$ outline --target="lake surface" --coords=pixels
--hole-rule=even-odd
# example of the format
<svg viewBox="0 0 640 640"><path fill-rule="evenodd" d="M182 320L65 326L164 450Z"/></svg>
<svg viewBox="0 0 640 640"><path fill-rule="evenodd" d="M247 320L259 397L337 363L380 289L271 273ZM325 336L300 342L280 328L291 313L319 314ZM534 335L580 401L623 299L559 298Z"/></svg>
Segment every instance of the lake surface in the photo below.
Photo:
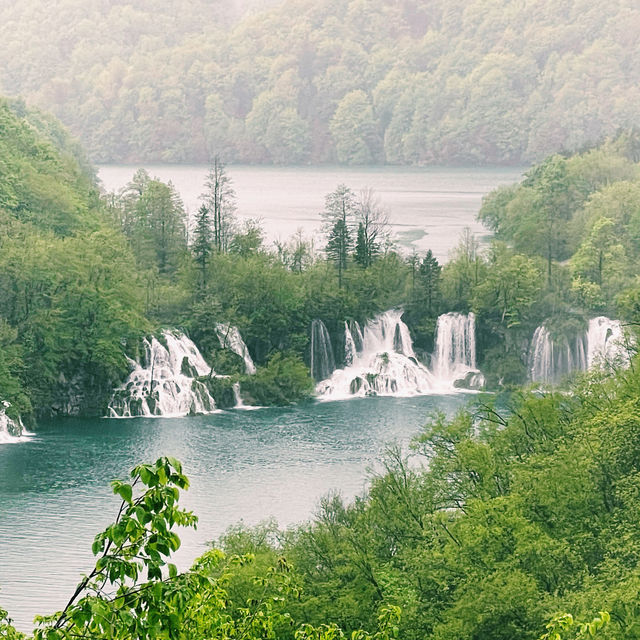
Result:
<svg viewBox="0 0 640 640"><path fill-rule="evenodd" d="M239 218L257 218L261 220L269 244L276 240L286 241L301 228L307 237L314 238L316 248L324 247L324 240L320 234L321 214L326 196L342 182L358 193L367 186L375 190L388 214L391 229L400 248L407 252L432 250L439 260L444 261L458 242L461 232L468 226L481 241L488 239L488 232L476 219L483 196L500 185L510 184L521 179L524 168L433 168L380 167L364 168L332 167L271 167L229 166L227 170L236 192ZM179 192L190 214L194 214L199 206L207 171L205 166L162 165L145 167L151 175L165 181L171 180ZM138 167L109 165L99 167L99 175L107 191L117 191L130 181Z"/></svg>
<svg viewBox="0 0 640 640"><path fill-rule="evenodd" d="M50 613L63 607L81 576L93 567L90 546L96 533L114 520L119 501L110 493L109 480L125 477L135 464L169 454L181 459L192 486L180 502L200 516L199 530L180 533L184 543L177 556L178 565L185 569L210 541L241 520L250 525L274 516L283 527L309 519L322 496L337 489L347 500L362 492L386 445L394 441L406 445L435 410L450 414L474 398L463 393L406 398L374 397L338 402L316 402L287 408L227 411L207 416L171 419L93 420L70 419L42 425L28 442L0 445L0 607L7 609L20 628L28 631L34 615Z"/></svg>

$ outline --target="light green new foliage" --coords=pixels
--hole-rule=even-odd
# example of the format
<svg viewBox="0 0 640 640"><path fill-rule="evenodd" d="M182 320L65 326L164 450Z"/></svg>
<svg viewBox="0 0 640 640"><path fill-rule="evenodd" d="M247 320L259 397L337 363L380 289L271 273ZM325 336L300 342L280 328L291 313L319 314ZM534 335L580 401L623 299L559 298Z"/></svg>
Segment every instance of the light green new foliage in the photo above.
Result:
<svg viewBox="0 0 640 640"><path fill-rule="evenodd" d="M541 636L540 640L563 640L583 638L592 638L601 635L601 631L605 628L610 621L610 616L608 612L604 611L600 611L591 621L585 622L581 622L577 620L569 613L562 613L554 616L546 626L547 632Z"/></svg>

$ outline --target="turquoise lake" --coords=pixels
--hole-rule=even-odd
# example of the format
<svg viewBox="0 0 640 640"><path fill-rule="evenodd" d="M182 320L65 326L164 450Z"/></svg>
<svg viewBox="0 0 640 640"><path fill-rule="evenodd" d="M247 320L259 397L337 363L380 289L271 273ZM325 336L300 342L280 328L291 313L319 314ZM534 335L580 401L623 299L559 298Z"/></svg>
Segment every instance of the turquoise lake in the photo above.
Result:
<svg viewBox="0 0 640 640"><path fill-rule="evenodd" d="M108 485L112 478L124 478L135 464L171 454L181 460L192 485L181 502L200 517L198 531L185 531L176 562L184 568L229 526L240 521L250 525L274 516L283 527L310 519L322 495L338 490L347 500L364 491L388 443L408 444L435 410L451 414L475 397L463 393L405 398L380 397L331 402L314 402L282 409L236 410L199 417L164 419L70 419L42 425L26 442L0 445L0 605L8 611L21 629L27 630L34 615L54 612L63 606L82 574L92 569L91 543L95 534L114 519L118 504Z"/></svg>

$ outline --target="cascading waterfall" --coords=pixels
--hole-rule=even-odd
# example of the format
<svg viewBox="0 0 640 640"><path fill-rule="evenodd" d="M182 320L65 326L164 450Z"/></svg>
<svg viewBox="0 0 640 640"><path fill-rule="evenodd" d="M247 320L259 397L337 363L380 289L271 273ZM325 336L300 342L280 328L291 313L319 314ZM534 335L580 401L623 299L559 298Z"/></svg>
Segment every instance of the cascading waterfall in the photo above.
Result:
<svg viewBox="0 0 640 640"><path fill-rule="evenodd" d="M549 383L558 381L572 372L578 370L587 370L587 344L588 340L586 335L578 335L571 341L564 336L554 341L548 329L543 325L536 329L532 342L529 358L529 367L530 377L532 381Z"/></svg>
<svg viewBox="0 0 640 640"><path fill-rule="evenodd" d="M587 332L587 363L589 368L601 365L616 364L626 366L629 362L629 356L624 343L624 333L620 321L607 318L603 316L599 316L590 320Z"/></svg>
<svg viewBox="0 0 640 640"><path fill-rule="evenodd" d="M361 327L357 321L352 321L350 324L350 331L354 344L356 352L360 352L363 350L364 338L363 332Z"/></svg>
<svg viewBox="0 0 640 640"><path fill-rule="evenodd" d="M216 409L215 402L205 384L197 380L197 376L214 375L210 368L193 342L182 333L169 331L163 331L163 345L155 336L143 341L145 353L143 364L130 360L133 370L123 385L115 390L108 408L110 417L162 416L169 417L211 413Z"/></svg>
<svg viewBox="0 0 640 640"><path fill-rule="evenodd" d="M473 315L446 314L438 319L433 371L416 359L408 326L401 320L402 310L390 310L368 321L362 330L356 322L345 323L344 354L345 367L328 373L316 386L317 393L326 399L340 399L356 396L379 395L407 396L434 393L450 393L463 381L470 388L480 388L484 383L483 375L475 368L475 319ZM317 334L312 333L312 342L317 347L320 338L330 346L329 336L323 324L318 319L315 329ZM312 357L312 369L317 380L318 368ZM312 347L312 356L317 350Z"/></svg>
<svg viewBox="0 0 640 640"><path fill-rule="evenodd" d="M243 358L245 365L245 374L256 374L256 368L248 349L237 327L226 324L218 323L216 326L216 332L222 348L227 348Z"/></svg>
<svg viewBox="0 0 640 640"><path fill-rule="evenodd" d="M548 329L543 325L537 328L534 334L529 352L529 376L531 381L549 383L557 382L576 371L585 371L596 366L605 365L613 363L622 364L628 363L628 357L623 344L624 337L622 327L619 321L602 316L590 320L587 330L571 339L564 337L554 339Z"/></svg>
<svg viewBox="0 0 640 640"><path fill-rule="evenodd" d="M334 355L328 330L322 321L318 319L313 319L311 327L311 375L317 381L323 380L329 377L336 368Z"/></svg>
<svg viewBox="0 0 640 640"><path fill-rule="evenodd" d="M354 361L357 356L357 351L354 338L347 322L345 322L345 365L347 367L352 365Z"/></svg>
<svg viewBox="0 0 640 640"><path fill-rule="evenodd" d="M11 406L9 402L0 399L0 444L12 444L26 441L32 434L25 429L20 419L12 419L6 414L6 410Z"/></svg>
<svg viewBox="0 0 640 640"><path fill-rule="evenodd" d="M471 372L476 372L475 316L472 312L467 315L456 313L447 313L438 317L436 328L435 351L432 362L433 373L440 379L453 382L462 379Z"/></svg>

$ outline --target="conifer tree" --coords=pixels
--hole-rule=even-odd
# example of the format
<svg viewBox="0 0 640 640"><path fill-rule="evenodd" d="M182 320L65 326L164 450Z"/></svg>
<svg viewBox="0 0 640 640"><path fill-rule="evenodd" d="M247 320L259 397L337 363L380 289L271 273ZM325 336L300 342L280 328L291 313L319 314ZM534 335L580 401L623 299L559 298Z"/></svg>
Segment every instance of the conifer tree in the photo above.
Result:
<svg viewBox="0 0 640 640"><path fill-rule="evenodd" d="M421 263L419 269L420 280L424 293L426 306L428 314L431 315L438 297L440 289L440 278L442 268L430 248Z"/></svg>
<svg viewBox="0 0 640 640"><path fill-rule="evenodd" d="M200 272L199 283L201 290L206 290L206 285L207 267L213 248L213 235L211 213L206 205L202 203L196 215L193 236L192 250L194 258Z"/></svg>
<svg viewBox="0 0 640 640"><path fill-rule="evenodd" d="M332 194L327 195L325 202L325 211L321 214L325 221L324 227L328 237L325 251L329 259L335 264L338 271L338 284L341 289L343 281L343 273L347 269L349 256L353 248L352 227L355 214L356 200L353 191L341 183Z"/></svg>

